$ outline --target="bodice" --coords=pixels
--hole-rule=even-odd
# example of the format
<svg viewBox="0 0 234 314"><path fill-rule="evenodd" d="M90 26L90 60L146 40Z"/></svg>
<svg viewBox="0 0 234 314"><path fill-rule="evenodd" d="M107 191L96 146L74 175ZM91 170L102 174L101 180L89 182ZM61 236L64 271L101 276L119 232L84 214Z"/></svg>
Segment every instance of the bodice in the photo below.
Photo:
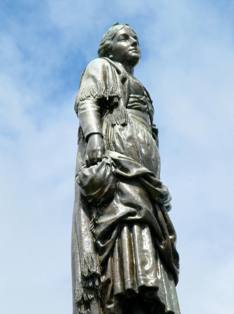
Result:
<svg viewBox="0 0 234 314"><path fill-rule="evenodd" d="M142 84L135 78L133 76L129 76L129 97L128 102L126 107L127 107L129 114L140 119L148 125L151 125L153 120L153 115L154 111L153 107L152 102L146 90Z"/></svg>

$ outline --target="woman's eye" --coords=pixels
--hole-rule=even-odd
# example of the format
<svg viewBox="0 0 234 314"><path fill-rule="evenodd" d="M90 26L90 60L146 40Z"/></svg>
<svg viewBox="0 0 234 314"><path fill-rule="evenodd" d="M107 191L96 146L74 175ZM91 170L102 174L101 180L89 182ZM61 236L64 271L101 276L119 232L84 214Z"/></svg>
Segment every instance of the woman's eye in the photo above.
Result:
<svg viewBox="0 0 234 314"><path fill-rule="evenodd" d="M124 34L119 37L119 41L126 40L130 39L129 38L129 36Z"/></svg>

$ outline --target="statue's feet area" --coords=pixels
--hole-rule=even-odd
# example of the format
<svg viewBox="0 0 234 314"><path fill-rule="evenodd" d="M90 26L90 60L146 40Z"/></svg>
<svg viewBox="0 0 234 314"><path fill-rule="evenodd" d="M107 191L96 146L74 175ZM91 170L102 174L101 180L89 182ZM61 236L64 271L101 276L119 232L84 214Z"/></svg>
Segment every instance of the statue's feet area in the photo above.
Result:
<svg viewBox="0 0 234 314"><path fill-rule="evenodd" d="M158 305L158 307L155 302L150 301L142 299L139 295L138 297L133 298L125 301L125 302L122 303L122 314L165 314L165 312L162 307L163 306Z"/></svg>

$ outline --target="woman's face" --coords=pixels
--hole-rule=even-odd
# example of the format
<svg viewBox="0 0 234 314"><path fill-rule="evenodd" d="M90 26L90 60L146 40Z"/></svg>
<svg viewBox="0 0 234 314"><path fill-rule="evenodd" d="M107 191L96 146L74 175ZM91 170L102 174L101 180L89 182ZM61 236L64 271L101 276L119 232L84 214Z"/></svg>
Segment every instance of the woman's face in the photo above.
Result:
<svg viewBox="0 0 234 314"><path fill-rule="evenodd" d="M135 66L138 62L140 58L140 50L137 36L136 35L131 29L127 27L124 27L118 31L114 38L112 42L112 58L113 60L133 66Z"/></svg>

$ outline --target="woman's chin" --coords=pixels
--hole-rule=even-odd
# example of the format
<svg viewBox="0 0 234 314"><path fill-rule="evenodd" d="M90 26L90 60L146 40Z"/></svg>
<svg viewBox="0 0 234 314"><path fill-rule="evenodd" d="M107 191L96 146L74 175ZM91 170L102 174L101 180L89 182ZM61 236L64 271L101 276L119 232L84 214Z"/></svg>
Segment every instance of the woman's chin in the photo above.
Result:
<svg viewBox="0 0 234 314"><path fill-rule="evenodd" d="M134 66L138 63L140 59L140 55L138 53L134 53L134 55L133 53L129 59L128 57L128 61L129 65Z"/></svg>

